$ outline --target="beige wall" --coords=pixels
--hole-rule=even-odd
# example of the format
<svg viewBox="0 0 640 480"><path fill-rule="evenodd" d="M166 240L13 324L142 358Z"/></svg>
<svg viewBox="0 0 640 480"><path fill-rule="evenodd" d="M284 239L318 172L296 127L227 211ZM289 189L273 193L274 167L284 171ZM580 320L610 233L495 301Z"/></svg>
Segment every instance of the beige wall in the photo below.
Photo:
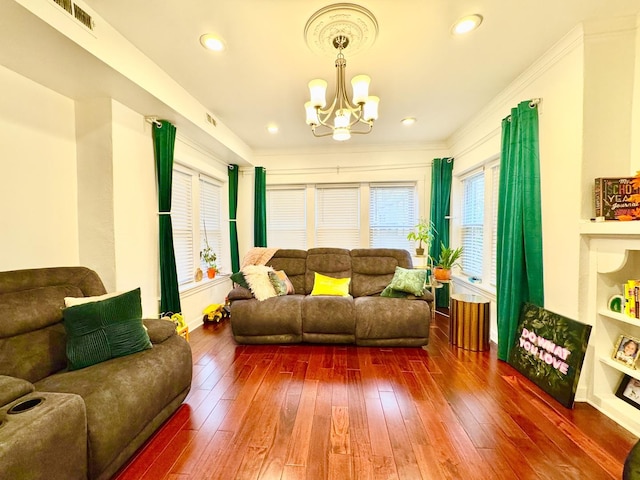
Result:
<svg viewBox="0 0 640 480"><path fill-rule="evenodd" d="M0 240L0 270L5 270L64 265L77 265L79 261L77 215L76 149L75 140L74 109L73 101L22 77L0 66L0 139L2 153L0 157L0 217L2 221Z"/></svg>

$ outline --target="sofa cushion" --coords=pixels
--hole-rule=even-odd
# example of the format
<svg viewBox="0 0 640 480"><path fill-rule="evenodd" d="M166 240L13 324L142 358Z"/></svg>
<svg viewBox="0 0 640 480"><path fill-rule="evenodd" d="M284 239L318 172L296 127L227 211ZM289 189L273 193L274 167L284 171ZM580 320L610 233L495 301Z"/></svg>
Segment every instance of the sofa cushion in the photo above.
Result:
<svg viewBox="0 0 640 480"><path fill-rule="evenodd" d="M0 407L9 403L33 391L34 387L32 383L18 378L0 375Z"/></svg>
<svg viewBox="0 0 640 480"><path fill-rule="evenodd" d="M274 297L261 302L254 300L235 300L231 306L231 326L235 338L242 339L242 343L253 343L250 338L255 337L257 344L262 337L273 338L279 343L299 343L302 339L302 321L301 304L304 296L298 294Z"/></svg>
<svg viewBox="0 0 640 480"><path fill-rule="evenodd" d="M424 288L426 277L426 270L418 269L407 269L400 267L396 267L394 275L389 286L391 289L412 294L416 296L422 296L424 292Z"/></svg>
<svg viewBox="0 0 640 480"><path fill-rule="evenodd" d="M366 346L419 346L428 344L430 320L430 309L426 302L419 300L411 300L396 298L370 297L360 297L354 299L356 322L355 328L356 344Z"/></svg>
<svg viewBox="0 0 640 480"><path fill-rule="evenodd" d="M384 248L368 248L366 249L355 249L350 252L351 256L352 270L351 294L355 297L376 295L380 294L391 281L394 275L396 267L412 268L412 261L409 253L404 250Z"/></svg>
<svg viewBox="0 0 640 480"><path fill-rule="evenodd" d="M140 293L140 288L100 301L95 301L66 308L63 312L65 330L67 334L67 353L69 370L80 369L113 358L120 357L151 348L151 343L142 322L142 311Z"/></svg>
<svg viewBox="0 0 640 480"><path fill-rule="evenodd" d="M335 278L323 275L315 272L314 279L314 285L310 296L340 296L344 297L349 296L349 292L350 278Z"/></svg>
<svg viewBox="0 0 640 480"><path fill-rule="evenodd" d="M306 296L302 303L303 341L315 343L355 343L355 314L353 297L329 296Z"/></svg>
<svg viewBox="0 0 640 480"><path fill-rule="evenodd" d="M307 258L304 293L308 294L312 291L316 272L335 278L351 278L352 274L350 253L348 249L334 248L313 248L308 250Z"/></svg>

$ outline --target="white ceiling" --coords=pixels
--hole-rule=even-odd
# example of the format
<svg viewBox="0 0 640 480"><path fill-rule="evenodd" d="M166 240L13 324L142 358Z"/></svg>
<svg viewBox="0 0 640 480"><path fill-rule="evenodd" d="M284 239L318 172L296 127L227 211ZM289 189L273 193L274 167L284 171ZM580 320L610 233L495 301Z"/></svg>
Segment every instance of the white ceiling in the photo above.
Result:
<svg viewBox="0 0 640 480"><path fill-rule="evenodd" d="M358 3L372 12L378 20L379 34L372 49L350 58L346 49L347 79L361 72L372 76L370 92L380 97L380 117L370 135L357 136L346 142L352 145L426 145L444 142L541 55L580 22L601 18L637 14L640 10L639 0L363 0ZM88 5L179 83L255 151L319 148L336 145L330 137L315 139L305 124L303 104L308 98L307 82L320 76L329 82L329 93L333 92L335 71L332 58L320 57L309 50L303 36L306 21L315 12L332 2L324 0L193 0L182 2L167 0L127 0L83 0ZM483 15L484 21L480 29L466 37L458 38L450 35L450 27L457 18L474 13ZM208 52L200 46L199 36L210 31L224 36L228 49L222 53ZM412 128L403 127L399 120L412 115L419 120ZM270 135L265 128L272 121L280 126L278 135Z"/></svg>

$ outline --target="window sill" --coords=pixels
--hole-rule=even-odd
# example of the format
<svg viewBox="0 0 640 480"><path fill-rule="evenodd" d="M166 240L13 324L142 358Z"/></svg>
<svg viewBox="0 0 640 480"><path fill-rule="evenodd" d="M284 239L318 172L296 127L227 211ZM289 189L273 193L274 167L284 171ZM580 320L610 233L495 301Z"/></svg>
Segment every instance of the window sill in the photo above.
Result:
<svg viewBox="0 0 640 480"><path fill-rule="evenodd" d="M198 282L192 282L185 284L179 286L179 294L184 297L192 295L229 281L230 275L228 274L223 274L217 273L214 279L205 278Z"/></svg>
<svg viewBox="0 0 640 480"><path fill-rule="evenodd" d="M496 301L497 297L496 290L495 286L494 286L480 282L471 282L467 277L460 275L453 275L451 280L454 284L459 286L467 290L472 291L477 294L485 297L492 301Z"/></svg>

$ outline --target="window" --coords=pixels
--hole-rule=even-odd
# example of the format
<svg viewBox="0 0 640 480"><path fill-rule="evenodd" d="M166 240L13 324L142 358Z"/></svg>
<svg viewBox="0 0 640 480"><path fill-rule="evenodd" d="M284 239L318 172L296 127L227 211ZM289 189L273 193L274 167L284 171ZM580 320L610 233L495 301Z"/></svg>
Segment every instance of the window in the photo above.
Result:
<svg viewBox="0 0 640 480"><path fill-rule="evenodd" d="M193 277L193 271L192 267L194 254L193 249L193 214L192 193L192 179L190 174L175 170L173 172L172 195L172 221L174 248L178 279L178 283L182 284L190 282Z"/></svg>
<svg viewBox="0 0 640 480"><path fill-rule="evenodd" d="M222 249L222 233L220 223L221 201L220 202L221 186L211 179L203 176L199 178L200 192L200 216L201 220L200 229L200 252L207 246L207 242L217 257L216 264L219 269L221 265L220 253ZM200 268L206 272L207 266L201 259Z"/></svg>
<svg viewBox="0 0 640 480"><path fill-rule="evenodd" d="M267 234L269 246L305 249L313 247L364 248L397 248L414 249L406 237L415 224L418 213L417 188L414 182L393 184L373 183L327 185L267 186Z"/></svg>
<svg viewBox="0 0 640 480"><path fill-rule="evenodd" d="M284 188L272 187L268 188L266 193L267 211L267 238L269 246L276 246L280 248L307 249L306 189L303 185L299 187Z"/></svg>
<svg viewBox="0 0 640 480"><path fill-rule="evenodd" d="M174 248L179 286L193 282L196 268L206 269L206 265L200 259L200 252L204 247L207 241L217 256L217 265L220 269L222 260L223 236L221 226L221 184L212 178L199 174L195 171L175 163L173 171L172 196L172 220Z"/></svg>
<svg viewBox="0 0 640 480"><path fill-rule="evenodd" d="M499 182L499 177L500 173L499 164L496 164L490 168L492 181L491 186L492 197L491 208L492 223L491 240L491 258L490 285L497 286L497 234L498 212Z"/></svg>
<svg viewBox="0 0 640 480"><path fill-rule="evenodd" d="M371 185L369 203L369 245L373 248L404 248L411 249L412 247L407 239L407 233L411 231L416 222L417 212L415 185Z"/></svg>
<svg viewBox="0 0 640 480"><path fill-rule="evenodd" d="M463 202L461 228L461 237L463 249L462 262L462 269L465 274L481 278L483 274L483 249L484 243L483 239L484 209L484 172L480 171L467 177L462 180L463 190Z"/></svg>
<svg viewBox="0 0 640 480"><path fill-rule="evenodd" d="M333 247L351 249L360 247L360 198L359 187L318 187L316 191L316 217L315 234L317 247Z"/></svg>

